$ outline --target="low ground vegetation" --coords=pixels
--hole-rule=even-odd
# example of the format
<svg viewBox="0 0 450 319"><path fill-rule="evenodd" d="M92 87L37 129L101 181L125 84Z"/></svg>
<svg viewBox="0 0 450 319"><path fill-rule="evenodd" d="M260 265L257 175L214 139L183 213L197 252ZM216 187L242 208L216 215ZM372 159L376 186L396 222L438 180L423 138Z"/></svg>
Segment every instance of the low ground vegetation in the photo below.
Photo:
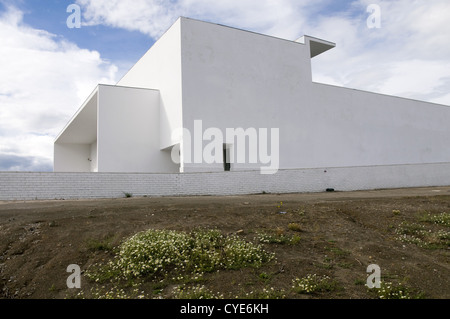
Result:
<svg viewBox="0 0 450 319"><path fill-rule="evenodd" d="M158 199L134 197L108 201L50 202L0 204L0 282L2 298L166 299L206 299L243 298L247 299L346 298L412 299L417 298L450 298L450 257L450 196L438 196L348 199L308 199L307 195L270 195L224 198ZM70 264L78 264L82 269L82 289L68 289L66 284L67 273L64 269ZM381 287L369 289L366 284L368 276L366 269L372 263L381 267Z"/></svg>

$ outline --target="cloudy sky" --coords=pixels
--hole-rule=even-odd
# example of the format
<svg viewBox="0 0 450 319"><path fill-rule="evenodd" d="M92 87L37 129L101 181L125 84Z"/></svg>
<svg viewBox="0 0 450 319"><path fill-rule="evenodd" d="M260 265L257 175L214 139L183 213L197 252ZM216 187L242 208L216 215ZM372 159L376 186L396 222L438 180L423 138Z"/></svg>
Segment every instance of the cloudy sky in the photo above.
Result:
<svg viewBox="0 0 450 319"><path fill-rule="evenodd" d="M444 0L201 0L0 0L0 171L52 171L54 139L98 83L115 84L124 74L180 16L195 18L283 38L295 40L305 34L334 42L338 47L313 59L313 81L450 105L450 1ZM70 4L77 4L81 10L81 28L68 28L67 20L74 11L66 12ZM378 17L371 4L380 9L380 20L372 19ZM380 26L373 28L379 20Z"/></svg>

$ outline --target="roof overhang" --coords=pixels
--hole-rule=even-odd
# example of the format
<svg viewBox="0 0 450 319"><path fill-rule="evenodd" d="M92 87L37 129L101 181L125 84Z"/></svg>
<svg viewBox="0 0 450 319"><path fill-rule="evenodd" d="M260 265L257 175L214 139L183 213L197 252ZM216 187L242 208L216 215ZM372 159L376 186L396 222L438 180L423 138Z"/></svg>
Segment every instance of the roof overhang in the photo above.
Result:
<svg viewBox="0 0 450 319"><path fill-rule="evenodd" d="M91 144L95 142L97 138L97 120L98 98L98 86L96 88L69 122L55 140L55 143L60 144L68 143L69 144Z"/></svg>
<svg viewBox="0 0 450 319"><path fill-rule="evenodd" d="M309 43L311 58L312 58L321 54L337 46L335 45L337 44L328 41L312 37L306 35L302 37L295 41L296 42L308 45Z"/></svg>

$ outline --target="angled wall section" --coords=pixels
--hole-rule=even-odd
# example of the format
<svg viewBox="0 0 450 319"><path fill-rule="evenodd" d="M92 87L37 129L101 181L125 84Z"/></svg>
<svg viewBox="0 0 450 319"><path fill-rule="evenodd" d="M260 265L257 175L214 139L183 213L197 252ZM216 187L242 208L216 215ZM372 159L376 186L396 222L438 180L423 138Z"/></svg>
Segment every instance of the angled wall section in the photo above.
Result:
<svg viewBox="0 0 450 319"><path fill-rule="evenodd" d="M54 172L93 172L97 171L97 151L96 147L97 143L97 136L98 118L97 114L98 106L98 87L97 87L55 140L54 147Z"/></svg>
<svg viewBox="0 0 450 319"><path fill-rule="evenodd" d="M156 90L115 86L100 85L99 90L98 123L98 137L97 141L98 155L98 172L127 172L141 173L178 172L178 166L171 161L170 152L160 150L160 92Z"/></svg>
<svg viewBox="0 0 450 319"><path fill-rule="evenodd" d="M181 18L149 49L149 50L129 71L117 84L118 86L137 87L151 89L156 89L160 91L160 120L161 125L160 140L160 148L164 149L180 142L172 138L172 132L176 129L182 127L182 107L181 64Z"/></svg>

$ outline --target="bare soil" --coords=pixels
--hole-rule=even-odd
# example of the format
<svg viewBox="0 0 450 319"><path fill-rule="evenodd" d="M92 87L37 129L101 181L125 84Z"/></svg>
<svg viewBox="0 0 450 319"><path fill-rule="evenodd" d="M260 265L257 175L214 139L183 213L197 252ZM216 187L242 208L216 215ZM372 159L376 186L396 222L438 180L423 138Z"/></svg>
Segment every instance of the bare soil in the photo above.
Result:
<svg viewBox="0 0 450 319"><path fill-rule="evenodd" d="M224 293L225 297L270 287L283 291L287 299L302 298L335 299L349 298L364 299L377 297L364 285L368 276L366 269L371 263L381 266L382 280L402 283L423 298L450 299L450 247L430 249L399 241L395 231L403 221L419 222L424 213L437 214L450 211L450 187L425 188L348 192L331 192L315 194L266 194L246 196L214 197L129 198L96 200L62 201L0 202L0 299L62 299L71 294L66 285L68 264L78 264L83 271L98 261L112 258L111 247L117 246L126 238L140 231L151 229L165 229L189 231L198 227L217 228L225 234L235 233L252 242L259 231L301 236L296 244L264 244L265 249L275 253L276 261L259 268L224 271L206 276L203 284L213 291ZM308 274L327 275L338 284L335 290L315 294L297 294L291 290L292 279ZM88 290L94 284L82 276L82 288ZM301 229L289 228L290 223L296 223ZM105 248L98 244L105 243Z"/></svg>

